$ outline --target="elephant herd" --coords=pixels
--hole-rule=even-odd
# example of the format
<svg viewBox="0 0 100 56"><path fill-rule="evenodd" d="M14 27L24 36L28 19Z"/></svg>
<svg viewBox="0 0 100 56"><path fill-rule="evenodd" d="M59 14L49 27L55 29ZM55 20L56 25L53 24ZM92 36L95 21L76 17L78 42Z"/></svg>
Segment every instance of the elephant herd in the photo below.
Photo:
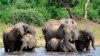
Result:
<svg viewBox="0 0 100 56"><path fill-rule="evenodd" d="M94 36L93 32L90 31L85 29L83 30L78 30L77 28L77 24L75 20L71 19L63 19L59 20L51 19L47 21L42 28L42 32L45 40L45 47L46 51L62 52L66 52L81 51L90 51L90 43L95 51L94 41L95 39L94 40ZM3 41L5 52L21 51L34 51L34 48L35 50L37 44L36 33L34 26L21 22L20 23L16 23L15 25L8 28L3 32Z"/></svg>

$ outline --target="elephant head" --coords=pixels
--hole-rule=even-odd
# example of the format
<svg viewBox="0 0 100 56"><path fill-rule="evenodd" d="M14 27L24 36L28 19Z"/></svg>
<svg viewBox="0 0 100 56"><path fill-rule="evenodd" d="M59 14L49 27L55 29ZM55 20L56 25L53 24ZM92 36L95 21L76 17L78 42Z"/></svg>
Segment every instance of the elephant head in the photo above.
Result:
<svg viewBox="0 0 100 56"><path fill-rule="evenodd" d="M23 37L24 33L24 31L23 27L19 25L20 26L15 26L13 30L14 30L14 36L15 36L17 40L19 40Z"/></svg>
<svg viewBox="0 0 100 56"><path fill-rule="evenodd" d="M68 25L64 25L64 31L63 40L60 42L63 44L60 44L64 47L63 48L62 47L63 51L74 51L76 49L71 45L74 44L69 41L73 41L71 30L71 29Z"/></svg>
<svg viewBox="0 0 100 56"><path fill-rule="evenodd" d="M31 25L25 24L27 23L20 22L16 24L15 23L14 30L15 36L18 38L16 39L20 38L24 37L22 36L28 33L33 35L34 37L36 32L33 26Z"/></svg>
<svg viewBox="0 0 100 56"><path fill-rule="evenodd" d="M24 34L25 36L25 28L22 26L27 25L29 25L22 22L20 22L14 25L14 27L13 32L14 30L14 34L18 40L22 38L23 36Z"/></svg>
<svg viewBox="0 0 100 56"><path fill-rule="evenodd" d="M77 29L77 24L75 20L71 19L68 19L63 23L64 27L64 31L65 33L69 33L70 36L69 39L70 42L73 42L78 39L79 33L79 31ZM64 34L67 35L68 37L68 34Z"/></svg>
<svg viewBox="0 0 100 56"><path fill-rule="evenodd" d="M77 26L76 21L72 20L73 19L69 19L67 20L63 23L60 25L63 25L63 28L60 27L62 26L58 27L62 29L63 29L63 33L64 33L63 37L63 41L61 41L65 44L63 44L65 48L69 49L69 51L71 51L76 50L74 49L76 48L71 45L78 39L79 33L76 26ZM66 50L65 49L65 51L66 51Z"/></svg>

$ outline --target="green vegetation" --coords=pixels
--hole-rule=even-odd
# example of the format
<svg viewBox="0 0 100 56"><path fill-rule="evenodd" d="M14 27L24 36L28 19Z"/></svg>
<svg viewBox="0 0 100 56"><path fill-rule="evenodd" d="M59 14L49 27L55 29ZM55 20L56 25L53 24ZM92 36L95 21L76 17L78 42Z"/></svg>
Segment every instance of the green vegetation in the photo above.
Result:
<svg viewBox="0 0 100 56"><path fill-rule="evenodd" d="M60 3L59 0L0 0L0 22L8 24L8 23L15 24L15 23L21 21L29 24L31 23L35 23L33 24L39 26L43 25L43 23L52 18L58 19L63 18L67 18L68 16L68 10L65 9L65 6ZM83 17L84 11L84 6L86 2L86 0L61 0L66 3L65 4L67 3L67 5L69 5L72 10L72 14L78 19L82 19L84 16ZM100 19L100 0L90 0L88 8L87 12L88 10L88 18L89 20L93 20Z"/></svg>

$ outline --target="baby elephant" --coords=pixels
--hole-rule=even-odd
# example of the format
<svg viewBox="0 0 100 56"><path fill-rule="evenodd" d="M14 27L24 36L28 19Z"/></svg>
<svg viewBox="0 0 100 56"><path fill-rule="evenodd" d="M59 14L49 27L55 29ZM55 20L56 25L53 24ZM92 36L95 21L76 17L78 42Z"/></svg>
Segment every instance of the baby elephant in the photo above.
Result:
<svg viewBox="0 0 100 56"><path fill-rule="evenodd" d="M35 46L36 48L37 41L35 37L36 36L34 36L30 34L26 34L26 36L25 34L21 40L23 43L20 51L23 51L21 50L26 51L34 51Z"/></svg>
<svg viewBox="0 0 100 56"><path fill-rule="evenodd" d="M84 51L85 48L87 50L85 51L90 51L90 41L94 50L95 50L94 41L94 37L93 32L92 32L88 30L79 30L79 36L78 40L75 41L76 49L79 51Z"/></svg>

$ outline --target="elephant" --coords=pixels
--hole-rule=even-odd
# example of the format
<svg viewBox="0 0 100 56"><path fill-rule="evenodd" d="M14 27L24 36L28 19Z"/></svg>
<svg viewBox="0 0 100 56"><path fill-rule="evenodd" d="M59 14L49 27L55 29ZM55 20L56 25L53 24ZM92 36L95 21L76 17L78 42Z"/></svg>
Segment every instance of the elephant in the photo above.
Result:
<svg viewBox="0 0 100 56"><path fill-rule="evenodd" d="M89 30L83 29L85 30L79 30L79 36L78 40L75 41L75 45L77 50L80 51L84 51L85 48L87 50L85 51L90 51L90 41L94 50L95 50L94 40L94 36L93 32L92 32Z"/></svg>
<svg viewBox="0 0 100 56"><path fill-rule="evenodd" d="M45 47L47 51L51 51L50 48L50 47L54 47L54 46L51 45L54 43L56 43L51 41L55 38L57 40L56 44L57 42L58 45L55 44L55 47L58 47L60 48L54 48L56 49L52 48L56 51L59 50L59 52L61 48L61 51L72 51L76 49L74 48L73 48L71 44L74 44L72 42L78 39L78 33L76 25L76 21L75 21L72 19L63 19L59 20L52 19L48 20L46 24L43 26L42 30L46 44L45 43ZM50 44L51 42L52 44ZM67 49L64 49L65 48Z"/></svg>
<svg viewBox="0 0 100 56"><path fill-rule="evenodd" d="M25 34L21 40L22 42L21 50L19 50L22 51L22 50L25 51L34 51L35 46L36 48L37 41L35 37L36 36L34 36L30 34L26 34L26 36Z"/></svg>
<svg viewBox="0 0 100 56"><path fill-rule="evenodd" d="M16 51L20 51L22 43L23 42L19 39L22 39L25 34L29 33L33 35L34 37L35 35L35 31L33 27L32 26L25 23L23 23L21 22L16 24L12 27L10 27L3 32L3 42L5 50L5 52L11 52ZM8 45L9 44L11 45Z"/></svg>
<svg viewBox="0 0 100 56"><path fill-rule="evenodd" d="M20 40L22 38L22 35L23 35L23 28L19 26L21 28L16 28L16 27L10 27L6 29L5 31L3 32L3 44L4 44L5 52L12 52L17 50L17 51L20 50L20 46L22 42ZM21 29L21 31L19 29ZM21 31L22 31L22 32Z"/></svg>

